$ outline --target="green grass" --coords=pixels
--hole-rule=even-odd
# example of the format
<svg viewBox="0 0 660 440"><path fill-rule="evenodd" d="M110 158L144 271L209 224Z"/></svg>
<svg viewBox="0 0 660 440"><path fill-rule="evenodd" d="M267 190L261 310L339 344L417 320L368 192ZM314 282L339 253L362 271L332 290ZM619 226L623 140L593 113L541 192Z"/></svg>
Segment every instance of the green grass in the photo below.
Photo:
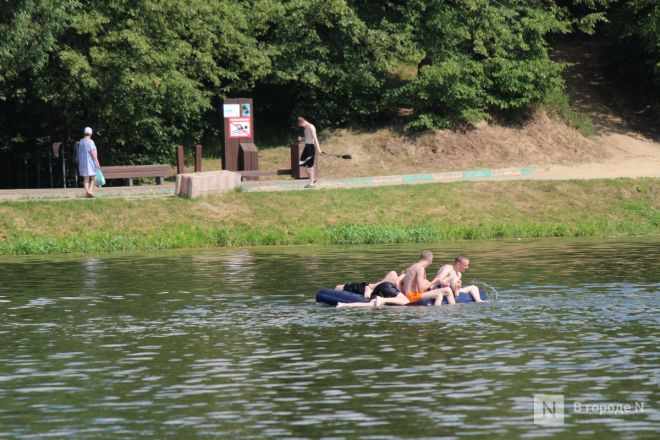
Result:
<svg viewBox="0 0 660 440"><path fill-rule="evenodd" d="M591 119L587 116L574 111L571 107L567 94L563 90L557 89L549 93L546 97L543 107L547 110L549 114L554 114L560 117L570 126L578 130L585 136L589 137L595 135L595 129Z"/></svg>
<svg viewBox="0 0 660 440"><path fill-rule="evenodd" d="M619 179L613 180L567 181L471 182L443 184L267 193L235 192L200 200L169 198L132 200L112 199L6 202L0 203L0 254L94 253L112 251L267 245L432 243L440 241L509 238L656 235L660 233L660 179Z"/></svg>

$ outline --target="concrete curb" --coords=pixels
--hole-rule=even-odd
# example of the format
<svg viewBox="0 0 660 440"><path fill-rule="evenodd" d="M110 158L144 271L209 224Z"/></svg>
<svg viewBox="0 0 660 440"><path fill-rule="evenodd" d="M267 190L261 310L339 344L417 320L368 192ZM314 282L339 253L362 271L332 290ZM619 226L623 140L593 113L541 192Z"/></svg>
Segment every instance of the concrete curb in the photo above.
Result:
<svg viewBox="0 0 660 440"><path fill-rule="evenodd" d="M239 173L223 170L221 171L216 171L185 174L180 174L177 176L175 194L180 197L189 198L195 198L207 195L231 191L240 186L241 182L241 177Z"/></svg>
<svg viewBox="0 0 660 440"><path fill-rule="evenodd" d="M336 188L369 187L396 185L419 184L439 182L451 182L475 180L503 180L515 177L525 177L535 172L534 168L510 168L506 169L485 169L449 172L427 173L418 174L362 177L338 179L321 180L317 183L316 188ZM242 189L247 192L302 190L308 183L307 179L300 181L242 182Z"/></svg>
<svg viewBox="0 0 660 440"><path fill-rule="evenodd" d="M536 172L534 168L508 168L506 169L484 169L430 173L382 176L375 176L321 180L317 184L316 188L345 188L419 184L466 181L494 180L513 180L517 178L524 178ZM166 185L126 187L110 187L97 189L95 193L98 198L125 198L174 196L176 192L175 185L165 184ZM29 189L0 190L0 200L68 199L83 198L82 188ZM288 180L286 181L253 181L241 182L240 187L243 191L254 192L303 190L308 180Z"/></svg>
<svg viewBox="0 0 660 440"><path fill-rule="evenodd" d="M43 188L41 189L24 189L0 190L0 201L8 201L15 200L19 201L34 200L47 200L84 199L83 188ZM165 197L174 195L174 184L165 184L159 185L124 187L111 187L97 188L94 192L95 198L129 198L152 197Z"/></svg>

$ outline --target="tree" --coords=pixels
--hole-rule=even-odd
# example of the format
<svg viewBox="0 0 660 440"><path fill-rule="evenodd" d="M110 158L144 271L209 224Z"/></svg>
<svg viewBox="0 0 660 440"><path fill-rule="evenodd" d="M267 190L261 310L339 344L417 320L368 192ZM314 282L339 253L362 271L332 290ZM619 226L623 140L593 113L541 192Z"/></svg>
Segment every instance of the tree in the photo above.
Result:
<svg viewBox="0 0 660 440"><path fill-rule="evenodd" d="M103 162L116 164L172 161L172 145L199 140L203 134L215 133L222 122L220 103L226 96L252 95L264 118L258 119L262 133L266 120L277 126L301 113L323 127L369 122L392 114L401 106L415 109L407 129L418 130L457 126L487 118L523 114L562 86L560 65L549 60L548 36L578 31L591 33L604 28L614 41L618 67L640 84L651 84L657 96L659 66L657 28L659 4L650 0L172 0L166 2L157 0L6 0L0 12L0 150L18 153L62 139L70 145L86 124L95 128ZM403 67L413 72L409 75L396 74Z"/></svg>
<svg viewBox="0 0 660 440"><path fill-rule="evenodd" d="M70 15L77 2L68 0L17 0L3 2L3 6L0 10L0 151L25 147L28 140L36 141L38 135L48 131L47 118L44 118L44 109L35 93L32 83L49 62L51 54L57 46L59 38L68 25Z"/></svg>
<svg viewBox="0 0 660 440"><path fill-rule="evenodd" d="M137 0L133 2L90 0L83 4L53 0L36 6L30 2L14 10L8 25L20 35L20 29L27 28L26 35L19 42L31 38L39 31L35 22L25 23L28 10L36 17L53 2L52 21L59 23L39 53L19 64L22 74L15 69L4 75L16 81L12 84L5 83L0 96L18 95L17 83L24 86L24 101L12 100L2 111L10 114L12 106L24 110L29 97L31 115L41 115L42 127L31 127L33 138L77 139L84 125L92 125L102 142L101 157L108 163L138 163L173 160L172 146L187 139L197 139L208 126L206 114L213 111L219 99L229 93L248 90L270 70L269 54L253 36L241 2L225 0L179 0L164 2L153 0ZM3 42L3 61L19 49L9 51L13 46ZM66 18L60 26L58 19Z"/></svg>
<svg viewBox="0 0 660 440"><path fill-rule="evenodd" d="M272 49L272 70L259 84L257 97L271 105L271 113L282 113L289 119L296 114L304 114L324 126L360 122L368 119L380 111L383 88L399 54L397 46L385 30L368 27L346 0L290 0L269 3L269 14L264 16L263 27L258 38Z"/></svg>
<svg viewBox="0 0 660 440"><path fill-rule="evenodd" d="M603 28L611 43L610 48L610 69L616 72L616 76L630 86L640 86L646 89L644 93L656 103L660 100L660 36L658 28L660 21L660 3L652 0L627 0L617 2L607 13L610 23Z"/></svg>
<svg viewBox="0 0 660 440"><path fill-rule="evenodd" d="M415 113L406 128L416 130L432 129L476 122L495 113L514 113L523 111L541 102L549 91L561 85L561 66L549 60L546 36L551 33L561 33L570 31L570 23L562 17L563 10L549 3L514 1L471 0L467 1L428 1L418 3L420 14L414 18L417 22L413 27L417 29L416 40L424 55L419 61L419 74L414 80L391 93L390 102L394 105L414 107Z"/></svg>

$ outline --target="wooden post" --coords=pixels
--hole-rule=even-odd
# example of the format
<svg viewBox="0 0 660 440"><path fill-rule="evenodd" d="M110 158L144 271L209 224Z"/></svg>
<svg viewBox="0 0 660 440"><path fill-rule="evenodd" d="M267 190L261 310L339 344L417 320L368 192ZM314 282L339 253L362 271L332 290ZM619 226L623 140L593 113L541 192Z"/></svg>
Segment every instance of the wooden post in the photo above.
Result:
<svg viewBox="0 0 660 440"><path fill-rule="evenodd" d="M305 179L309 177L306 167L299 165L300 158L304 149L304 143L295 143L291 145L291 162L292 176L296 179ZM317 165L318 167L318 158L316 158Z"/></svg>
<svg viewBox="0 0 660 440"><path fill-rule="evenodd" d="M178 145L177 148L177 174L183 174L185 171L184 149L182 145Z"/></svg>
<svg viewBox="0 0 660 440"><path fill-rule="evenodd" d="M50 150L50 172L51 184L51 188L54 188L54 184L53 173L52 164L53 160L51 159L59 159L61 146L62 146L62 142L54 142Z"/></svg>
<svg viewBox="0 0 660 440"><path fill-rule="evenodd" d="M67 189L66 178L66 168L65 153L65 149L63 145L61 143L60 148L60 154L62 162L62 168L63 184L63 188Z"/></svg>
<svg viewBox="0 0 660 440"><path fill-rule="evenodd" d="M224 122L224 133L223 164L224 169L231 171L239 171L238 161L240 145L241 142L248 143L254 143L254 129L253 100L250 98L224 98L224 106L234 106L233 116L229 116L223 112ZM246 125L248 129L241 132L239 128L238 132L232 135L232 132L236 132L236 123L240 127L241 122Z"/></svg>
<svg viewBox="0 0 660 440"><path fill-rule="evenodd" d="M195 147L195 172L202 172L202 145L200 144L196 144Z"/></svg>
<svg viewBox="0 0 660 440"><path fill-rule="evenodd" d="M54 188L53 172L52 155L53 155L52 150L49 150L48 160L49 164L49 170L50 184L50 188Z"/></svg>

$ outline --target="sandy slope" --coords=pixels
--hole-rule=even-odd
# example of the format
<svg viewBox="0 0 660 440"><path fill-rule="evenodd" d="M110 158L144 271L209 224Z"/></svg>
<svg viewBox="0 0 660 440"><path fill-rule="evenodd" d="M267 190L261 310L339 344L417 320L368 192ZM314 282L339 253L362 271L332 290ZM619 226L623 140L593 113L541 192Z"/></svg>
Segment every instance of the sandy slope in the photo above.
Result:
<svg viewBox="0 0 660 440"><path fill-rule="evenodd" d="M606 89L604 81L599 72L598 60L601 55L600 46L595 42L572 42L559 46L553 55L557 60L573 64L565 72L566 84L572 107L591 118L596 129L596 135L593 140L599 149L603 150L603 156L594 159L568 165L537 165L538 171L533 177L548 179L621 177L660 177L660 143L653 139L660 128L656 126L651 126L649 120L640 120L633 111L623 111L617 108L614 93ZM641 133L640 128L646 133Z"/></svg>
<svg viewBox="0 0 660 440"><path fill-rule="evenodd" d="M570 42L559 46L553 55L557 60L573 64L564 73L572 107L592 119L597 134L591 138L586 138L574 129L540 111L536 112L528 122L519 127L482 124L475 129L464 132L442 130L410 138L388 128L366 133L340 129L330 133L322 141L322 147L328 152L353 155L350 161L324 156L320 162L320 178L332 178L461 170L485 168L533 167L537 170L529 178L552 179L638 177L660 177L660 144L653 139L659 129L628 107L617 105L621 100L614 90L608 89L600 75L598 63L600 46L592 42ZM288 148L281 151L261 151L262 168L286 167L288 160Z"/></svg>
<svg viewBox="0 0 660 440"><path fill-rule="evenodd" d="M599 133L595 141L607 151L607 156L601 160L596 160L570 165L536 165L537 172L530 176L531 178L546 179L576 179L634 177L660 177L660 144L648 139L627 134L611 133Z"/></svg>

